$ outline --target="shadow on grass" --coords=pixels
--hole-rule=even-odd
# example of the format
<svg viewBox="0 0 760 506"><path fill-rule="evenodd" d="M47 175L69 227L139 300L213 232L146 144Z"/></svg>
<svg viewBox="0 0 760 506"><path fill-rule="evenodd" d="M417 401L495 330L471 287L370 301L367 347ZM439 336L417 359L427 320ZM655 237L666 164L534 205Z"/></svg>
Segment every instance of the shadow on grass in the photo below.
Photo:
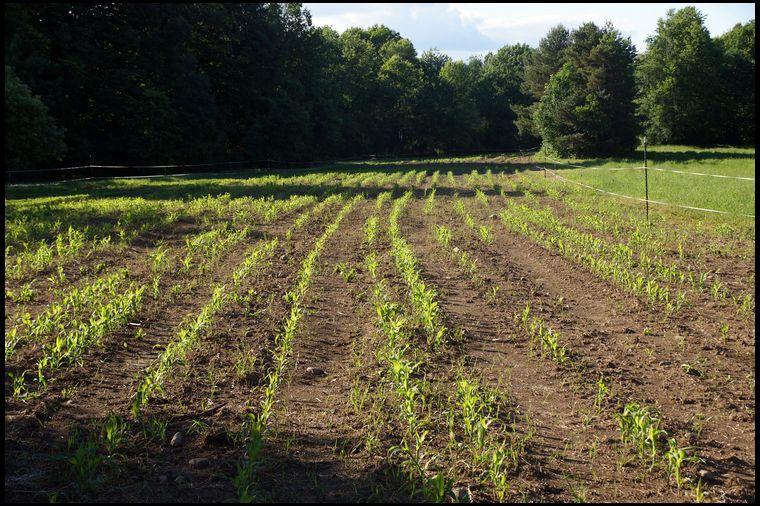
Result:
<svg viewBox="0 0 760 506"><path fill-rule="evenodd" d="M728 160L733 159L750 160L754 160L755 156L753 153L728 152L711 150L699 151L687 150L689 151L671 151L647 150L647 159L650 164L666 162L677 163L687 163L698 162L708 160ZM624 156L600 158L602 157L585 159L578 162L573 162L573 165L585 167L590 167L597 166L608 163L639 163L643 165L644 157L644 153L643 149L637 149L636 151ZM572 169L576 167L565 166L548 161L547 164L553 170Z"/></svg>

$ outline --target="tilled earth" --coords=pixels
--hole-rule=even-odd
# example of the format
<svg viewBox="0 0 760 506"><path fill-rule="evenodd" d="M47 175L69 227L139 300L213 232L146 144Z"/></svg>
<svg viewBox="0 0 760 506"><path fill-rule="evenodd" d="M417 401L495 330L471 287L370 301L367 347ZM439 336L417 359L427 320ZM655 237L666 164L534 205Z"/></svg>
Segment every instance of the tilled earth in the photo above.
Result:
<svg viewBox="0 0 760 506"><path fill-rule="evenodd" d="M412 200L401 218L401 233L415 250L421 275L435 291L449 329L459 329L465 339L452 353L427 364L436 383L447 384L452 354L478 374L489 387L508 389L510 403L520 422L530 420L535 432L510 477L509 501L694 501L692 488L678 489L660 465L651 469L622 444L614 414L632 400L657 408L663 419L662 428L703 460L685 466L683 473L694 484L699 480L708 500L749 502L755 500L754 321L741 318L732 309L705 299L671 315L636 298L571 261L505 229L496 217L504 203L498 195L490 195L488 208L461 194L477 222L494 226L493 242L485 245L452 210L452 198L441 188L433 212L425 214L422 193ZM164 295L146 304L134 322L145 332L142 340L134 337L135 324L111 335L81 358L81 365L64 371L38 398L24 402L13 399L11 382L6 375L5 492L6 501L125 501L220 502L236 500L234 479L245 455L239 434L245 414L255 409L261 397L276 331L290 311L284 295L292 287L303 259L338 210L334 205L286 239L285 232L299 212L258 227L255 233L216 260L207 272L190 280L169 272L160 282ZM372 198L359 202L326 244L305 300L304 313L270 421L256 488L259 500L332 502L418 500L398 477L398 467L387 450L398 441L392 412L374 450L364 444L371 426L366 415L352 407L356 385L367 385L374 391L383 378L374 355L379 337L371 298L372 282L362 261L371 250L376 251L390 291L401 301L408 291L394 266L386 233L389 204L378 210ZM268 237L281 238L272 257L243 283L240 300L221 309L212 326L134 422L129 410L141 370L154 363L181 323L198 312L209 299L215 283L226 283L251 247ZM575 367L560 367L534 350L513 318L530 302L531 311L561 335ZM87 434L95 434L112 412L130 423L111 456L97 448L97 466L78 481L71 464ZM448 256L432 235L435 224L453 230L451 245L475 258L479 274L495 292L489 293ZM141 259L155 244L148 241L121 258L98 260L126 266L138 277L146 267ZM459 476L453 486L468 488L471 500L495 500L474 472ZM370 249L364 242L365 219L378 215L381 235ZM26 350L5 367L19 372L33 364L35 350ZM599 413L593 404L600 376L611 390ZM682 365L703 358L704 375L685 374ZM734 338L724 343L716 333L724 320L730 324ZM168 296L176 282L185 287ZM736 267L737 259L725 259L726 265Z"/></svg>

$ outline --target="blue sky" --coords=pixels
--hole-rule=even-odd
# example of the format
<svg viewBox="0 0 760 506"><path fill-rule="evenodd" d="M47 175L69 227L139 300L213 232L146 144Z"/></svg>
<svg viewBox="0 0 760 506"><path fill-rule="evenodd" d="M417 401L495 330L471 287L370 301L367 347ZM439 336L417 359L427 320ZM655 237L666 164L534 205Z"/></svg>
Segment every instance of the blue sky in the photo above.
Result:
<svg viewBox="0 0 760 506"><path fill-rule="evenodd" d="M353 3L304 3L305 7L311 12L313 24L317 26L330 25L339 32L353 26L365 28L375 24L383 24L397 31L404 37L410 39L418 53L435 47L455 59L462 59L495 51L506 44L525 43L535 47L550 28L561 23L571 30L586 21L592 21L600 25L609 20L625 36L629 36L639 52L646 50L645 38L655 33L658 18L664 18L669 8L679 9L691 4L706 16L705 24L713 37L730 30L736 23L744 23L754 18L755 4L727 4L723 3L689 4L627 4L605 3L571 4L566 3L550 4L512 4L476 3L454 4L394 3L381 4Z"/></svg>

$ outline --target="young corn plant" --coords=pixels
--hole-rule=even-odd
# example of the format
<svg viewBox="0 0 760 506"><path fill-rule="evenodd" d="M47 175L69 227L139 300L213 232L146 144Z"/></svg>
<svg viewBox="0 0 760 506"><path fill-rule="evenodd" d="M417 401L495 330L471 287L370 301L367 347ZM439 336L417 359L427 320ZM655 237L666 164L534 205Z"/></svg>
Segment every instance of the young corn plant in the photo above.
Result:
<svg viewBox="0 0 760 506"><path fill-rule="evenodd" d="M605 384L603 376L601 376L597 382L598 387L596 396L594 401L594 405L597 414L600 414L602 410L602 405L609 394L609 387Z"/></svg>
<svg viewBox="0 0 760 506"><path fill-rule="evenodd" d="M79 356L92 346L100 345L102 338L109 333L117 330L126 324L132 316L138 312L142 305L142 296L147 286L143 285L129 290L107 303L102 304L95 308L87 323L82 323L70 332L57 335L54 341L43 346L43 355L37 362L37 372L38 390L44 389L51 374L60 368L65 367L76 362Z"/></svg>
<svg viewBox="0 0 760 506"><path fill-rule="evenodd" d="M623 443L631 444L637 449L640 459L651 458L650 470L654 465L660 439L667 435L665 431L659 428L661 417L653 408L642 406L634 401L625 406L623 412L616 415Z"/></svg>
<svg viewBox="0 0 760 506"><path fill-rule="evenodd" d="M434 229L434 234L437 241L444 246L448 246L452 235L450 229L444 226L440 225L436 225Z"/></svg>
<svg viewBox="0 0 760 506"><path fill-rule="evenodd" d="M184 359L190 347L196 342L198 338L210 328L214 316L229 299L226 286L218 286L214 290L210 300L201 310L197 317L189 322L182 325L178 331L176 339L167 345L157 364L147 369L143 378L140 382L134 395L132 409L132 414L134 418L138 417L142 408L148 401L155 391L162 391L162 385L165 379L175 364Z"/></svg>
<svg viewBox="0 0 760 506"><path fill-rule="evenodd" d="M108 454L110 456L114 454L117 447L121 442L128 425L118 415L111 413L102 424L101 431L101 439L104 443Z"/></svg>
<svg viewBox="0 0 760 506"><path fill-rule="evenodd" d="M372 252L368 254L365 258L365 263L364 261L365 266L373 279L377 277L377 270L379 263L376 252L372 250Z"/></svg>
<svg viewBox="0 0 760 506"><path fill-rule="evenodd" d="M424 214L431 214L435 207L435 202L436 188L434 187L427 196L424 208Z"/></svg>
<svg viewBox="0 0 760 506"><path fill-rule="evenodd" d="M559 343L560 334L546 327L541 319L530 315L530 304L526 302L526 306L520 315L515 315L515 321L520 323L522 328L531 340L531 347L541 345L542 355L548 355L560 365L562 365L569 360L567 349Z"/></svg>
<svg viewBox="0 0 760 506"><path fill-rule="evenodd" d="M242 432L246 443L246 459L243 464L238 466L238 473L234 480L234 486L240 502L250 502L256 498L255 489L255 479L259 458L267 428L267 423L273 407L276 393L289 357L303 311L301 305L304 297L316 274L316 263L327 241L337 230L344 217L349 213L362 197L358 196L345 204L317 241L302 263L298 273L296 283L286 294L285 299L290 305L290 311L282 325L277 331L274 338L275 349L272 355L271 366L264 381L264 394L259 404L258 413L245 413Z"/></svg>
<svg viewBox="0 0 760 506"><path fill-rule="evenodd" d="M364 231L365 243L367 246L371 246L376 238L378 233L379 223L379 218L376 216L370 216L366 221L364 227Z"/></svg>
<svg viewBox="0 0 760 506"><path fill-rule="evenodd" d="M478 229L480 238L482 242L489 245L493 243L493 227L491 226L480 225Z"/></svg>
<svg viewBox="0 0 760 506"><path fill-rule="evenodd" d="M699 462L702 460L697 457L688 455L688 451L692 449L689 447L678 447L677 441L673 438L668 438L668 450L665 455L668 473L675 481L679 490L684 484L686 480L681 474L681 469L684 463L695 462Z"/></svg>
<svg viewBox="0 0 760 506"><path fill-rule="evenodd" d="M476 190L475 188L475 196L479 203L485 207L489 207L489 202L487 197L483 191L481 189L477 188Z"/></svg>
<svg viewBox="0 0 760 506"><path fill-rule="evenodd" d="M335 265L334 272L338 273L345 280L343 281L349 282L355 277L356 271L353 267L349 269L348 265L344 262L341 262Z"/></svg>
<svg viewBox="0 0 760 506"><path fill-rule="evenodd" d="M390 215L389 234L391 238L391 245L396 267L409 288L411 300L418 320L424 329L428 346L434 351L440 348L444 344L446 328L441 322L438 303L436 299L437 293L425 284L417 269L417 259L411 247L401 235L399 231L398 220L400 213L411 197L411 192L407 192L404 196L398 199L394 204Z"/></svg>

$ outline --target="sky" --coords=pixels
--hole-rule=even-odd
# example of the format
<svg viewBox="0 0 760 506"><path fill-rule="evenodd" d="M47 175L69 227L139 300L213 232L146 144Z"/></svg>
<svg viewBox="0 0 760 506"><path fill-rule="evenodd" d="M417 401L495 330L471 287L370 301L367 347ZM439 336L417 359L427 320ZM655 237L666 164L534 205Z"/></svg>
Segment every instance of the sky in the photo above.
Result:
<svg viewBox="0 0 760 506"><path fill-rule="evenodd" d="M755 4L720 3L688 4L647 3L643 4L597 3L578 4L560 3L555 4L529 3L522 4L468 3L457 4L403 3L370 4L365 3L303 3L311 13L314 26L329 25L340 33L350 27L367 28L375 24L384 24L410 40L419 54L434 47L456 60L465 60L471 56L483 56L508 44L525 43L535 48L551 27L561 23L570 30L589 20L601 26L607 19L625 36L629 37L639 53L646 50L646 37L655 34L658 18L665 18L669 8L679 9L689 5L695 6L705 17L705 25L713 37L723 34L737 23L745 23L755 17Z"/></svg>

